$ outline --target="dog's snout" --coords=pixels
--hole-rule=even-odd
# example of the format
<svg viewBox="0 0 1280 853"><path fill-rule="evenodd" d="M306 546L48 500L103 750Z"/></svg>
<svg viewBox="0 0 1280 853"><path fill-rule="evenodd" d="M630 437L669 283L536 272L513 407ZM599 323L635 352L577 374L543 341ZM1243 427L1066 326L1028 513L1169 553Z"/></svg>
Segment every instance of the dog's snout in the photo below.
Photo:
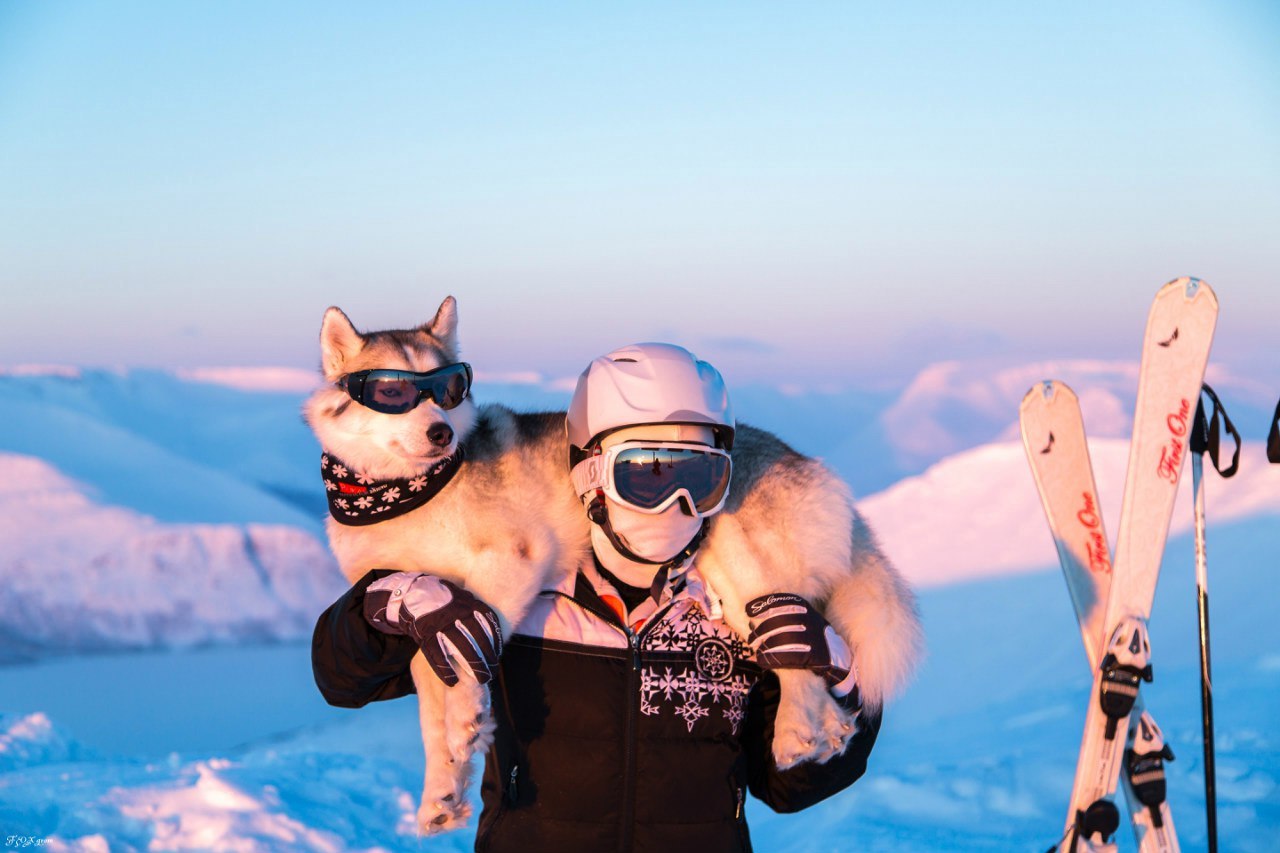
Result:
<svg viewBox="0 0 1280 853"><path fill-rule="evenodd" d="M435 422L427 429L427 438L431 444L440 447L446 447L452 440L454 434L452 428L448 424L441 422Z"/></svg>

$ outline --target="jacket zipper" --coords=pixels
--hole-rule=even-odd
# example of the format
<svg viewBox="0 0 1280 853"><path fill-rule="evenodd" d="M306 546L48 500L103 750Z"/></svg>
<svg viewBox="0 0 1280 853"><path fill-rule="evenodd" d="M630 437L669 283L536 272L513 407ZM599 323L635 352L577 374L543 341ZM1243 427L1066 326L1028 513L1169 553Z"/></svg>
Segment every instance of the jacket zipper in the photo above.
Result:
<svg viewBox="0 0 1280 853"><path fill-rule="evenodd" d="M636 789L635 770L636 750L638 738L638 714L641 674L640 640L642 635L675 605L674 599L653 612L638 633L632 631L629 626L619 623L616 614L611 612L607 614L576 600L571 596L558 591L550 591L556 595L562 596L583 610L596 616L626 636L631 653L631 667L628 680L627 708L623 776L624 787L622 820L619 847L620 853L630 853L633 845ZM514 770L511 783L514 787Z"/></svg>
<svg viewBox="0 0 1280 853"><path fill-rule="evenodd" d="M632 657L632 665L628 680L626 734L623 775L624 785L624 799L621 829L620 850L624 853L631 851L633 844L635 813L636 787L635 780L636 770L635 766L638 731L637 711L639 702L640 666L639 638L638 634L628 631Z"/></svg>
<svg viewBox="0 0 1280 853"><path fill-rule="evenodd" d="M599 611L558 590L547 590L554 596L561 596L624 634L631 649L631 670L627 675L627 709L626 742L622 758L622 824L618 847L621 853L631 853L631 846L635 840L636 792L636 745L640 738L639 724L640 696L640 637L675 605L675 598L651 613L639 631L632 631L630 627L618 621L617 613ZM511 788L515 791L516 771L514 767L511 776ZM741 813L741 793L738 806Z"/></svg>

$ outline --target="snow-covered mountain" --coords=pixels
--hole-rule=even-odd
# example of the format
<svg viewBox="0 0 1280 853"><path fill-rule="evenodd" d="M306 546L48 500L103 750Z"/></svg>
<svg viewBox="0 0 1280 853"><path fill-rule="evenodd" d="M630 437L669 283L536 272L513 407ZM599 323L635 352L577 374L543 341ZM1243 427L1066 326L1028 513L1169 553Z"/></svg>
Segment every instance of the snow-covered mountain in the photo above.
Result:
<svg viewBox="0 0 1280 853"><path fill-rule="evenodd" d="M122 506L105 505L94 500L95 489L68 478L46 462L35 457L0 453L0 615L0 662L38 652L181 646L220 641L293 640L309 631L317 614L346 587L331 554L310 530L285 524L165 522Z"/></svg>
<svg viewBox="0 0 1280 853"><path fill-rule="evenodd" d="M30 367L0 372L0 498L6 505L0 571L4 577L1 658L41 649L108 648L295 635L339 581L323 543L324 502L317 471L318 446L300 416L302 400L318 379L311 371L276 368L230 368L169 372ZM1076 384L1092 436L1097 476L1112 530L1121 495L1126 446L1134 367L1115 363L1071 362L985 370L952 362L930 367L900 392L748 386L734 392L740 417L776 432L800 450L823 457L864 496L860 503L897 563L916 584L942 584L984 575L1051 566L1055 557L1016 435L1016 404L1036 380L1053 374ZM1227 484L1209 479L1210 512L1220 520L1277 512L1280 489L1256 442L1250 442L1239 477ZM572 383L535 374L492 376L478 375L476 397L527 410L563 407ZM1223 373L1215 379L1247 437L1265 422L1263 390ZM75 607L66 608L67 592L44 594L54 576L71 582ZM1175 514L1174 531L1190 524L1185 494Z"/></svg>
<svg viewBox="0 0 1280 853"><path fill-rule="evenodd" d="M242 369L166 372L30 368L0 374L0 661L40 655L40 661L0 666L0 826L16 838L57 850L173 849L462 851L472 847L467 831L421 842L412 830L421 770L415 704L407 699L351 712L324 706L311 683L306 638L315 615L344 585L323 542L316 444L298 414L314 376L307 371ZM798 815L775 815L748 803L756 846L779 851L1045 849L1061 824L1089 682L1071 607L1016 431L1017 403L1032 383L1052 376L1072 383L1082 400L1108 527L1114 533L1126 462L1134 366L1077 362L1025 366L935 365L899 392L747 387L734 393L739 417L775 431L799 449L823 457L854 486L889 555L918 585L931 655L912 690L890 708L869 774L851 791ZM1219 759L1219 820L1227 850L1271 851L1280 819L1275 761L1280 757L1280 634L1270 576L1280 561L1280 466L1266 465L1259 442L1270 405L1267 391L1221 372L1210 376L1248 441L1236 479L1208 478ZM1190 505L1185 489L1177 506L1151 630L1159 677L1144 691L1180 758L1170 768L1170 795L1185 850L1203 843ZM476 396L526 409L563 407L570 389L562 379L481 375ZM149 648L129 655L78 656L66 652Z"/></svg>
<svg viewBox="0 0 1280 853"><path fill-rule="evenodd" d="M858 503L899 568L917 585L936 586L978 577L1029 571L1057 565L1057 556L1021 442L995 442L955 454L933 465L920 475L906 478L887 489ZM1242 447L1240 469L1231 480L1223 480L1206 465L1206 513L1214 525L1250 518L1272 519L1280 542L1280 467L1268 465L1263 442L1246 442ZM1118 527L1129 448L1126 439L1090 439L1090 449L1107 531L1114 537ZM1192 482L1189 472L1182 479L1170 526L1171 537L1192 529L1194 523Z"/></svg>

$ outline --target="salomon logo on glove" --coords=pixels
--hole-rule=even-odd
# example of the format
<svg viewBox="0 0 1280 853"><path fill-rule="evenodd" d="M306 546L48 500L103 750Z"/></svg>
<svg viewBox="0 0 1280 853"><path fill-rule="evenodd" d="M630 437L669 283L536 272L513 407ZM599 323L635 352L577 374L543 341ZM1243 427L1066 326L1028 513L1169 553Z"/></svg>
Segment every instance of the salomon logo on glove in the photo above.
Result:
<svg viewBox="0 0 1280 853"><path fill-rule="evenodd" d="M751 629L748 640L763 667L775 669L808 669L823 677L830 687L839 684L851 674L852 656L847 645L819 612L800 596L784 593L775 593L754 599L745 606Z"/></svg>
<svg viewBox="0 0 1280 853"><path fill-rule="evenodd" d="M465 672L481 684L486 684L496 671L502 648L501 628L497 615L489 606L461 587L430 575L400 572L381 578L368 586L364 599L364 616L371 625L383 633L409 636L416 642L438 677L448 686L454 686Z"/></svg>

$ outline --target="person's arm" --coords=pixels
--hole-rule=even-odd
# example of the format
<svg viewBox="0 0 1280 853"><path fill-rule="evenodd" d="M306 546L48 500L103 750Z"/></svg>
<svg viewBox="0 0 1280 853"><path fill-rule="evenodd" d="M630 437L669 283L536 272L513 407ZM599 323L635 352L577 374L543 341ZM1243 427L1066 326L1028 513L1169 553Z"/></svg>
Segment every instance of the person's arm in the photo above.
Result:
<svg viewBox="0 0 1280 853"><path fill-rule="evenodd" d="M319 616L313 635L312 652L313 673L318 688L327 702L337 707L360 708L372 701L391 699L414 693L415 689L409 668L410 661L418 649L417 643L408 636L383 633L369 624L363 613L365 592L371 582L394 573L394 570L371 570Z"/></svg>
<svg viewBox="0 0 1280 853"><path fill-rule="evenodd" d="M881 712L858 714L858 731L850 740L846 751L824 763L804 762L784 770L778 770L772 754L774 725L780 694L778 678L771 672L765 672L749 694L747 715L744 724L743 742L747 755L748 786L751 793L775 811L787 813L805 809L847 788L865 773L868 757L875 743L881 723ZM857 707L856 687L852 694L840 703Z"/></svg>

